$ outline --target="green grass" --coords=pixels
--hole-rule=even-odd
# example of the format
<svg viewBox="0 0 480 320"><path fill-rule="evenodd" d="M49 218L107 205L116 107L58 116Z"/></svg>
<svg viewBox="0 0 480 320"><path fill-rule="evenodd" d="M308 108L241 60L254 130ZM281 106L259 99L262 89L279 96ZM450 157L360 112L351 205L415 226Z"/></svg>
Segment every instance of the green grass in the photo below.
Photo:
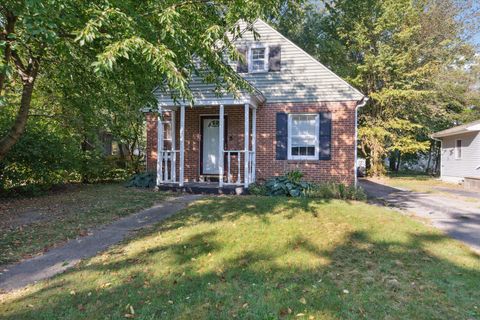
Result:
<svg viewBox="0 0 480 320"><path fill-rule="evenodd" d="M0 202L0 259L0 265L17 261L48 249L50 247L75 237L86 234L88 228L100 225L152 205L164 198L164 194L124 187L120 184L75 185L69 189L62 191L52 192L46 195L33 198L13 199ZM27 211L33 212L32 219L37 213L41 213L43 218L39 220L24 218L22 224L15 220Z"/></svg>
<svg viewBox="0 0 480 320"><path fill-rule="evenodd" d="M388 209L355 202L256 197L218 197L201 200L157 227L94 258L86 261L66 273L18 292L4 295L0 304L0 314L6 319L270 319L470 319L480 318L480 257L458 242L451 239L434 229Z"/></svg>
<svg viewBox="0 0 480 320"><path fill-rule="evenodd" d="M371 180L378 180L390 186L409 190L417 192L428 193L442 192L434 188L440 187L454 189L461 189L460 185L452 183L448 183L440 180L438 178L427 175L415 174L391 174L388 176L377 178Z"/></svg>

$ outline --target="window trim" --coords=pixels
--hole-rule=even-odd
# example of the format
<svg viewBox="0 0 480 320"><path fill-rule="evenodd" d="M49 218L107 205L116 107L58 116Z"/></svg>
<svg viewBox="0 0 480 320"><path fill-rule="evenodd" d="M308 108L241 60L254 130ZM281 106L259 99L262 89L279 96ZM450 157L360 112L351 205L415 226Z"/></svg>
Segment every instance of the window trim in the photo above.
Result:
<svg viewBox="0 0 480 320"><path fill-rule="evenodd" d="M319 114L315 113L289 113L288 116L287 144L287 160L319 160L319 136L320 122L320 118ZM292 120L293 116L315 116L315 153L313 156L303 155L292 155Z"/></svg>
<svg viewBox="0 0 480 320"><path fill-rule="evenodd" d="M262 44L254 44L248 47L248 73L264 73L268 72L269 68L269 47ZM253 70L253 57L252 50L255 49L263 49L265 50L264 63L264 69L262 70Z"/></svg>
<svg viewBox="0 0 480 320"><path fill-rule="evenodd" d="M456 139L455 142L455 146L454 150L455 154L455 159L457 160L461 160L462 158L462 147L463 143L462 139ZM460 147L458 143L458 142L460 142Z"/></svg>

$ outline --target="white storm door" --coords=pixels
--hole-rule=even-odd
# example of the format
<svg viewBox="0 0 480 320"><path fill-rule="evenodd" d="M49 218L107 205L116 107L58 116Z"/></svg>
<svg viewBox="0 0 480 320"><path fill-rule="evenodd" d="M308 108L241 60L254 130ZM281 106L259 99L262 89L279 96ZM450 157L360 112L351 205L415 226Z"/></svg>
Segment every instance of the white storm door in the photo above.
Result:
<svg viewBox="0 0 480 320"><path fill-rule="evenodd" d="M219 174L219 119L210 119L203 119L203 144L202 146L203 150L202 165L203 170L202 174L210 174L215 175Z"/></svg>

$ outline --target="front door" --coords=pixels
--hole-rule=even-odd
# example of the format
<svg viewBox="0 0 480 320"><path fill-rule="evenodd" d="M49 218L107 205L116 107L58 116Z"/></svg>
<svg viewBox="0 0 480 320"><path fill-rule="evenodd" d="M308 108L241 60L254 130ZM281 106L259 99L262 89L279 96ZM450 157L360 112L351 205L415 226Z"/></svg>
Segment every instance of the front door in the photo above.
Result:
<svg viewBox="0 0 480 320"><path fill-rule="evenodd" d="M201 173L204 175L219 175L219 117L202 117L202 156Z"/></svg>

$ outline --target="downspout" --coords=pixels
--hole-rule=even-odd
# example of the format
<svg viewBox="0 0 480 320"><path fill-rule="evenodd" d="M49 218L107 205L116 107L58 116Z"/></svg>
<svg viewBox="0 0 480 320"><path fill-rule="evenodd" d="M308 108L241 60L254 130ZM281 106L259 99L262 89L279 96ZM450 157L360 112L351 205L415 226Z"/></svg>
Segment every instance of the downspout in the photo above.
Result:
<svg viewBox="0 0 480 320"><path fill-rule="evenodd" d="M356 190L358 183L357 160L358 156L358 110L366 105L369 99L368 97L363 97L357 105L355 109L355 137L354 162L354 186Z"/></svg>

